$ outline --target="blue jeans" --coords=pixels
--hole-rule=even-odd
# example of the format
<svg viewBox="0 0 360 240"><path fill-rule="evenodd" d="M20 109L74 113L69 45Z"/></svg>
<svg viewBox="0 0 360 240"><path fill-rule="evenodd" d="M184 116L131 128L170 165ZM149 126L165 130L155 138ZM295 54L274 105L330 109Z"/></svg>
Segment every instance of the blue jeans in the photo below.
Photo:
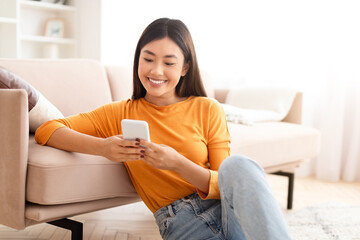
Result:
<svg viewBox="0 0 360 240"><path fill-rule="evenodd" d="M187 240L206 240L221 239L252 240L273 239L284 240L291 239L283 214L267 183L263 169L256 162L241 155L233 155L225 160L221 165L219 171L219 185L221 200L203 200L195 193L191 195L180 199L156 211L154 215L162 237L163 239L176 240L186 239Z"/></svg>

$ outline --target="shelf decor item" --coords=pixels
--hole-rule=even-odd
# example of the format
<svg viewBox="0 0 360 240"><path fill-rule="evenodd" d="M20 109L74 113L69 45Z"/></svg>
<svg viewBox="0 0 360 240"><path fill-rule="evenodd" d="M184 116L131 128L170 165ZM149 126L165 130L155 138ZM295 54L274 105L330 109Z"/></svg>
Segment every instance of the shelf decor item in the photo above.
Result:
<svg viewBox="0 0 360 240"><path fill-rule="evenodd" d="M66 5L66 1L68 0L56 0L55 3L58 4Z"/></svg>
<svg viewBox="0 0 360 240"><path fill-rule="evenodd" d="M50 3L54 3L58 0L40 0L41 2Z"/></svg>
<svg viewBox="0 0 360 240"><path fill-rule="evenodd" d="M45 31L44 35L48 37L60 37L60 38L64 37L65 26L65 22L64 19L60 18L50 18L46 20L45 27Z"/></svg>
<svg viewBox="0 0 360 240"><path fill-rule="evenodd" d="M61 4L65 5L66 4L66 0L33 0L35 1L39 1L47 3Z"/></svg>

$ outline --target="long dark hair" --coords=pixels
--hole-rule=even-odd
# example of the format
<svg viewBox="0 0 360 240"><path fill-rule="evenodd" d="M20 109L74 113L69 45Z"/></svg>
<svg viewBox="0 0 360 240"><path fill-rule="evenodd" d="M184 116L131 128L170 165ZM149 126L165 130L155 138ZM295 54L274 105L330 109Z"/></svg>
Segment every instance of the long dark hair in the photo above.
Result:
<svg viewBox="0 0 360 240"><path fill-rule="evenodd" d="M154 40L158 40L167 37L173 40L179 47L181 49L184 56L184 64L189 64L189 68L186 75L181 77L176 87L176 93L179 97L200 96L207 96L203 85L197 61L194 45L189 31L185 24L182 21L168 18L161 18L152 22L143 32L138 42L135 53L133 69L133 92L132 99L138 99L145 96L146 91L141 82L138 75L138 71L140 52L145 45Z"/></svg>

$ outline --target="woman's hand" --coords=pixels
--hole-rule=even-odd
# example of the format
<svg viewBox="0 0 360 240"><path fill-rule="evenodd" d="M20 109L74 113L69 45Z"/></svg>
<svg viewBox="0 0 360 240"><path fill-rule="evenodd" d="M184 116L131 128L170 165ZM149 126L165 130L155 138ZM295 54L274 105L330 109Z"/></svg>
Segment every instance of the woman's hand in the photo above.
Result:
<svg viewBox="0 0 360 240"><path fill-rule="evenodd" d="M172 170L174 171L205 194L208 193L209 188L210 174L209 170L204 168L200 166L188 159L183 156L174 149L168 146L161 144L157 144L144 140L140 140L140 144L146 147L146 149L142 149L141 152L142 153L141 158L143 161L156 168L166 170Z"/></svg>
<svg viewBox="0 0 360 240"><path fill-rule="evenodd" d="M180 168L185 159L186 161L185 157L180 154L174 149L166 145L161 144L157 144L144 140L140 140L140 144L147 147L141 150L142 155L141 158L142 160L155 168L165 170L172 170L176 171Z"/></svg>
<svg viewBox="0 0 360 240"><path fill-rule="evenodd" d="M115 135L117 136L113 136L103 139L102 144L102 151L101 155L107 158L112 161L118 162L122 162L138 160L141 159L141 155L142 155L141 151L145 149L139 145L141 144L138 142L140 141L126 140L121 136L123 135Z"/></svg>

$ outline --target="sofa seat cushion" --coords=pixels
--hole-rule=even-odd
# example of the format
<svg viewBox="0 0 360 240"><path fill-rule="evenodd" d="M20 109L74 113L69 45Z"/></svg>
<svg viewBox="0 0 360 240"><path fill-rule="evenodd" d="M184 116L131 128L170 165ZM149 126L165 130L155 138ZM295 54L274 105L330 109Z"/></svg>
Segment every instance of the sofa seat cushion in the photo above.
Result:
<svg viewBox="0 0 360 240"><path fill-rule="evenodd" d="M92 155L68 152L45 146L41 146L35 142L33 135L30 135L29 146L29 154L27 175L26 200L33 203L49 205L72 203L117 197L133 197L138 196L127 173L126 169L122 163L116 163L102 157Z"/></svg>
<svg viewBox="0 0 360 240"><path fill-rule="evenodd" d="M306 159L316 156L319 152L320 146L320 134L318 130L301 125L283 122L271 122L257 123L251 126L232 123L228 122L228 126L232 141L231 146L231 154L242 154L251 158L258 162L262 167L266 168Z"/></svg>

